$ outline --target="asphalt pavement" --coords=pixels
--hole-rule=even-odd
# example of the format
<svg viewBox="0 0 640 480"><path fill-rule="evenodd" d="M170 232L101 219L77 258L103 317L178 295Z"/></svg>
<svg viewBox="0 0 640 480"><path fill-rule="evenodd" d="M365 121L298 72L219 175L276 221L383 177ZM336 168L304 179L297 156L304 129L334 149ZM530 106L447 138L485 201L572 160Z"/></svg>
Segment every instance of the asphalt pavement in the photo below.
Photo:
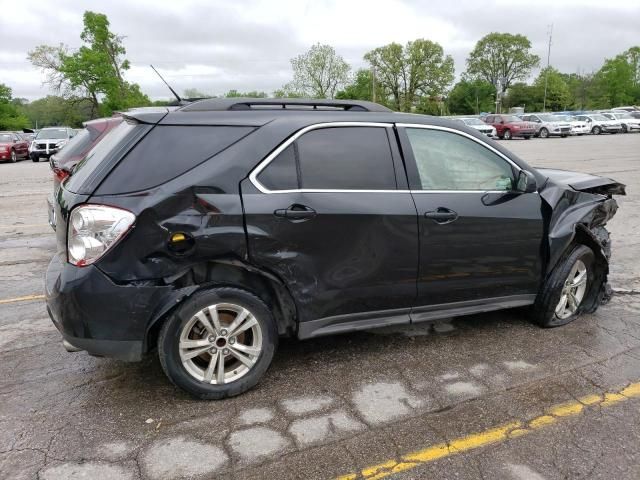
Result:
<svg viewBox="0 0 640 480"><path fill-rule="evenodd" d="M47 224L45 200L51 188L51 174L47 163L0 164L0 479L162 479L185 478L255 479L414 478L539 480L544 479L640 479L640 134L508 141L502 143L533 165L583 171L611 177L628 185L628 196L619 199L620 210L609 226L614 244L610 279L616 294L609 304L563 328L541 329L530 323L522 310L504 311L400 328L396 327L304 341L283 340L266 378L250 392L226 401L195 401L171 385L153 356L140 363L127 363L65 351L43 305L43 274L56 246L53 232Z"/></svg>

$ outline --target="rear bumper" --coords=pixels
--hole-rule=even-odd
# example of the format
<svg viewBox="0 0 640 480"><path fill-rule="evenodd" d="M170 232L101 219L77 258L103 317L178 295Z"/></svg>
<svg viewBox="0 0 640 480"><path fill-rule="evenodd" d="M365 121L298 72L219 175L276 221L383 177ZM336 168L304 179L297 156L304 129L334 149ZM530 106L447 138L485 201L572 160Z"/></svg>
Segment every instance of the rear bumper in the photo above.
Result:
<svg viewBox="0 0 640 480"><path fill-rule="evenodd" d="M160 303L170 287L130 285L123 286L115 284L95 266L76 267L68 263L59 255L55 255L49 264L45 278L45 286L47 310L54 324L68 343L93 355L111 357L131 361L140 360L143 354L148 323L154 308Z"/></svg>

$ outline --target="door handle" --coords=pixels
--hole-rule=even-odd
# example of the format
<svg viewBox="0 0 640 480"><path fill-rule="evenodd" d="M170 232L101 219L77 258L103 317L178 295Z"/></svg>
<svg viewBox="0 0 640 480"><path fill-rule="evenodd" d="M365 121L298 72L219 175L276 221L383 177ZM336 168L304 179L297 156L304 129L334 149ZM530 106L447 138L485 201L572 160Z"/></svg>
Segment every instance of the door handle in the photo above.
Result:
<svg viewBox="0 0 640 480"><path fill-rule="evenodd" d="M426 218L430 219L439 224L445 224L450 223L454 221L458 218L458 214L451 210L440 206L437 210L433 211L429 211L424 214Z"/></svg>
<svg viewBox="0 0 640 480"><path fill-rule="evenodd" d="M285 218L291 220L306 220L315 217L317 213L314 209L303 205L294 204L286 209L278 209L273 212L276 217Z"/></svg>

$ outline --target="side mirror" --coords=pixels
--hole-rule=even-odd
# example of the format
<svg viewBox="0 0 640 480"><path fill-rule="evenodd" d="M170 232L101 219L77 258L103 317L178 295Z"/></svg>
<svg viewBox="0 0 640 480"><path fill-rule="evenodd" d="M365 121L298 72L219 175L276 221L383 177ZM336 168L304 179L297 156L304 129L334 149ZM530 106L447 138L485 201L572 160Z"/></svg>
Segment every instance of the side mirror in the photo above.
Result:
<svg viewBox="0 0 640 480"><path fill-rule="evenodd" d="M502 124L504 124L505 123L503 119L501 119L499 123Z"/></svg>
<svg viewBox="0 0 640 480"><path fill-rule="evenodd" d="M535 176L530 172L525 170L521 170L518 175L516 191L523 193L532 193L537 191L537 182Z"/></svg>

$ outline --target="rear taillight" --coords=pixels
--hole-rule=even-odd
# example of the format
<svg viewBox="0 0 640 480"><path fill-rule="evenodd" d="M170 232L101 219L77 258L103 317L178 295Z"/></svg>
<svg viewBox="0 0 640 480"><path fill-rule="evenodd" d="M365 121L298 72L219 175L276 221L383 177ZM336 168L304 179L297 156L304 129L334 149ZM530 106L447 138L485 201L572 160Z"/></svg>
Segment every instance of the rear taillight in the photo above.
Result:
<svg viewBox="0 0 640 480"><path fill-rule="evenodd" d="M92 264L105 254L131 227L135 221L135 215L127 210L103 205L84 205L74 209L71 213L68 224L68 236L67 240L68 260L72 265L81 266Z"/></svg>
<svg viewBox="0 0 640 480"><path fill-rule="evenodd" d="M59 181L61 182L71 175L68 171L55 167L53 169L54 174Z"/></svg>

